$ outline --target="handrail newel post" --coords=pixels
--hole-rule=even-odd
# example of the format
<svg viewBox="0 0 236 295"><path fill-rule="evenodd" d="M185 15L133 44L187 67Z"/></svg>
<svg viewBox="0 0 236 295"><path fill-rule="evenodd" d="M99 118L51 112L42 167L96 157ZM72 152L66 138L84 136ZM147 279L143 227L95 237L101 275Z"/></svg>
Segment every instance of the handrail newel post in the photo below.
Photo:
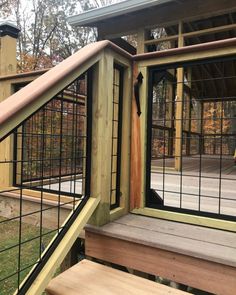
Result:
<svg viewBox="0 0 236 295"><path fill-rule="evenodd" d="M101 195L101 200L89 223L96 225L101 225L110 221L110 188L111 166L111 159L110 155L111 151L112 131L112 101L113 91L112 87L113 79L113 66L114 60L112 55L105 50L101 59L94 68L93 77L93 100L92 123L92 138L91 167L91 196Z"/></svg>

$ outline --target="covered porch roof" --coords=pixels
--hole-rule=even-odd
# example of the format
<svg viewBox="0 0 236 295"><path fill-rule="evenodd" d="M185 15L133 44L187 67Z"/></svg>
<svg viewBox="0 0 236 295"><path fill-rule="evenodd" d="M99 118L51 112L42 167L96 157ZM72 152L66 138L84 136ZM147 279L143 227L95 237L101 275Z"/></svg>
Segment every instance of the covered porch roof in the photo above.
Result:
<svg viewBox="0 0 236 295"><path fill-rule="evenodd" d="M183 0L149 0L145 1L141 0L129 0L104 7L90 10L68 18L68 22L73 26L90 27L98 27L98 36L102 39L109 39L123 36L129 34L137 33L138 29L149 29L157 27L164 27L167 31L167 35L174 34L176 30L174 26L180 21L184 22L185 26L189 24L197 27L186 28L185 27L186 32L205 28L205 24L209 18L221 16L221 17L214 19L212 23L206 25L209 28L234 22L234 16L232 15L236 10L236 4L235 0L222 1L220 0L197 0L193 1ZM200 21L205 23L193 23L193 21ZM167 29L171 27L171 32ZM211 10L213 6L215 10Z"/></svg>
<svg viewBox="0 0 236 295"><path fill-rule="evenodd" d="M96 26L100 23L112 18L136 12L144 9L151 8L154 6L159 6L171 2L179 2L175 0L145 0L147 1L139 0L127 0L118 3L112 4L107 6L94 9L69 17L68 20L71 25L80 26Z"/></svg>

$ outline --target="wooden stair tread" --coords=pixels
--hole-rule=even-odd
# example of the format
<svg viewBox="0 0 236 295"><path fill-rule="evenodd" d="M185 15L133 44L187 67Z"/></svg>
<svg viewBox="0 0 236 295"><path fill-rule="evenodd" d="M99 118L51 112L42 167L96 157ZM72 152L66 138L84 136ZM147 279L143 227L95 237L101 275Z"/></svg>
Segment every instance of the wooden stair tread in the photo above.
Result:
<svg viewBox="0 0 236 295"><path fill-rule="evenodd" d="M209 228L200 227L195 225L185 224L164 220L131 214L129 214L115 221L100 227L86 226L86 232L92 232L107 236L116 238L148 246L181 254L210 261L219 263L230 266L236 267L236 237L235 233L228 232Z"/></svg>
<svg viewBox="0 0 236 295"><path fill-rule="evenodd" d="M78 294L85 295L95 295L99 294L106 295L114 295L118 294L133 295L144 295L148 294L165 295L183 295L188 293L171 288L133 275L96 263L86 260L82 260L82 261L56 277L51 281L46 289L47 295L74 295Z"/></svg>

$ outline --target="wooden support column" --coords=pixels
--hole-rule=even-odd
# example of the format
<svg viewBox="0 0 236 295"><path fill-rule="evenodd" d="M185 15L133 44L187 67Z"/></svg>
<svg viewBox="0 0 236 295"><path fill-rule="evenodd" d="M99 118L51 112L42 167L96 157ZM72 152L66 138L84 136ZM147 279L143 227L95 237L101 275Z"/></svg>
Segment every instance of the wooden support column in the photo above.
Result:
<svg viewBox="0 0 236 295"><path fill-rule="evenodd" d="M16 53L16 44L19 31L19 29L7 22L3 22L1 23L0 24L0 76L3 76L8 74L12 74L16 73L17 66Z"/></svg>
<svg viewBox="0 0 236 295"><path fill-rule="evenodd" d="M183 89L184 69L180 67L177 71L177 81L178 85L177 86L176 105L176 125L175 144L175 168L177 171L181 171L182 167L182 141L183 121Z"/></svg>
<svg viewBox="0 0 236 295"><path fill-rule="evenodd" d="M111 158L112 136L112 113L113 107L112 103L113 91L113 66L114 60L109 51L105 51L99 63L95 65L93 73L93 99L92 122L92 130L91 175L91 195L96 197L100 195L101 199L100 203L89 223L99 226L108 223L110 220L110 196L111 174Z"/></svg>
<svg viewBox="0 0 236 295"><path fill-rule="evenodd" d="M200 142L199 147L199 154L204 154L204 135L203 137L204 131L204 104L202 100L200 103L198 114L198 127L200 131L201 136L199 142Z"/></svg>
<svg viewBox="0 0 236 295"><path fill-rule="evenodd" d="M138 112L136 101L133 92L132 103L132 112L131 116L132 120L131 131L131 168L130 174L131 172L130 179L130 210L132 210L140 207L141 195L142 188L141 181L142 183L141 150L141 134L140 117L138 117L137 110ZM135 83L135 79L138 75L138 69L137 65L134 64L133 73L133 84Z"/></svg>
<svg viewBox="0 0 236 295"><path fill-rule="evenodd" d="M121 195L120 202L120 206L127 215L129 210L130 190L130 158L131 150L130 152L131 144L131 111L132 89L132 71L131 64L127 64L124 71L124 82L123 97L122 130L122 138L121 161L121 166L120 187Z"/></svg>
<svg viewBox="0 0 236 295"><path fill-rule="evenodd" d="M137 54L139 54L147 52L147 48L145 44L146 39L147 41L148 35L148 30L147 30L143 28L142 28L138 30L137 35Z"/></svg>
<svg viewBox="0 0 236 295"><path fill-rule="evenodd" d="M192 76L192 69L189 67L187 70L187 84L189 88L189 92L186 96L186 114L185 129L188 133L187 132L186 149L186 155L188 155L188 157L191 153L190 148L191 150L191 94Z"/></svg>
<svg viewBox="0 0 236 295"><path fill-rule="evenodd" d="M17 62L16 57L16 40L18 36L19 30L14 26L8 23L2 22L0 25L0 76L3 76L16 73ZM13 181L13 168L12 164L7 163L0 165L0 186L7 187L12 185ZM0 161L5 161L12 160L13 154L13 138L14 137L10 136L0 143ZM1 82L0 93L0 102L4 100L11 95L13 91L12 86L10 82L6 80Z"/></svg>
<svg viewBox="0 0 236 295"><path fill-rule="evenodd" d="M133 93L132 104L132 114L131 137L131 165L130 188L130 210L137 208L143 208L145 205L146 183L146 167L147 133L147 114L148 82L148 68L144 67L142 68L137 66L135 63L133 72L134 82L140 71L143 76L143 81L139 88L140 98L141 115L138 117L137 110L137 106L135 98Z"/></svg>
<svg viewBox="0 0 236 295"><path fill-rule="evenodd" d="M169 156L173 156L174 136L174 109L175 97L175 93L174 88L173 81L167 81L167 88L166 107L166 126L172 129L168 132L168 154ZM175 69L170 69L169 72L174 78L175 75Z"/></svg>
<svg viewBox="0 0 236 295"><path fill-rule="evenodd" d="M175 145L175 168L177 171L181 171L182 167L182 141L183 121L183 109L184 89L184 68L178 68L177 71L177 81L176 102L176 117L175 115L176 120L176 124ZM179 30L178 47L182 47L184 46L183 27L183 23L179 21Z"/></svg>

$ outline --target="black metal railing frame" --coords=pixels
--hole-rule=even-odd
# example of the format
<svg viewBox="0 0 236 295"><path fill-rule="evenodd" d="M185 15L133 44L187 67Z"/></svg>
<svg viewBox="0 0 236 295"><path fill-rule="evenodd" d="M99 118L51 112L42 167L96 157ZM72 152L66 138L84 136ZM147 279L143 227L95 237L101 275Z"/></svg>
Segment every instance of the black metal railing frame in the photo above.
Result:
<svg viewBox="0 0 236 295"><path fill-rule="evenodd" d="M91 172L91 152L92 130L92 109L93 93L92 89L93 71L91 67L86 73L87 84L86 89L86 108L85 127L82 141L86 141L83 145L84 149L84 153L82 165L83 180L83 189L82 193L78 195L75 190L69 194L71 198L62 201L62 196L67 194L62 188L62 162L60 161L58 180L58 189L50 192L55 194L55 202L45 207L45 200L44 195L48 190L44 188L44 166L46 149L45 140L47 134L45 130L46 120L46 116L42 116L42 137L39 146L40 162L42 166L40 171L41 185L34 187L32 179L27 184L22 176L24 173L23 169L24 157L24 144L19 144L14 150L14 158L1 161L0 165L11 165L13 173L15 172L14 180L15 188L3 189L0 193L2 195L12 193L17 193L19 202L19 215L6 219L5 218L0 221L0 227L4 227L4 225L9 224L14 221L18 223L18 243L0 249L0 254L3 255L13 249L18 253L17 266L14 267L15 270L6 277L0 277L0 284L7 280L14 279L12 283L16 286L18 294L25 294L36 278L39 273L50 257L53 252L68 230L73 222L81 211L89 198L90 194ZM39 196L39 209L26 212L23 203L25 189L37 189ZM38 251L38 259L27 265L27 267L23 267L24 264L21 249L26 244L30 245L31 241L39 241L38 245L38 249L34 249L34 253ZM31 216L39 216L39 228L33 238L26 238L23 231L23 221ZM8 136L14 135L16 144L16 137L21 138L21 143L24 143L25 129L25 124L30 120L40 111L44 113L47 103L25 120L15 129ZM43 219L45 214L51 210L56 210L57 214L57 220L55 228L51 229L44 232L45 222ZM73 213L66 223L63 225L61 213L61 209L68 208L69 205ZM52 234L56 234L53 241L45 252L42 246L42 241L47 235L48 239ZM34 267L32 271L25 282L21 286L22 278L22 273L32 268ZM78 138L76 133L72 149L78 148ZM63 101L63 93L68 86L60 91L55 97L60 97ZM62 147L63 135L62 132L59 136L60 149ZM70 179L72 182L77 180L72 173ZM62 124L63 108L59 122ZM69 85L71 85L81 78L79 77ZM30 154L28 161L31 166ZM78 100L78 95L73 99ZM22 174L17 178L17 173ZM76 112L73 119L76 119ZM62 150L59 155L62 156Z"/></svg>
<svg viewBox="0 0 236 295"><path fill-rule="evenodd" d="M120 206L120 188L121 166L122 140L122 131L123 109L123 99L124 71L123 67L115 63L114 65L113 90L113 94L112 105L113 109L112 116L112 136L111 159L111 181L110 204L110 210L114 209ZM119 75L119 82L120 83L116 84L115 79L115 71L118 71ZM115 88L118 88L118 101L115 101ZM118 114L115 115L116 104L118 107ZM117 163L114 168L113 161L115 157ZM113 202L112 197L113 192L115 195L115 202ZM115 185L114 187L113 180L113 175L115 175Z"/></svg>
<svg viewBox="0 0 236 295"><path fill-rule="evenodd" d="M236 220L235 216L228 215L220 213L206 212L200 210L200 204L199 206L199 210L194 210L177 207L165 206L162 198L158 195L158 191L153 189L151 185L151 163L152 159L157 159L152 157L152 128L158 128L155 122L154 126L152 120L153 107L152 98L153 100L152 86L154 82L153 77L154 73L158 71L164 71L167 69L176 69L181 67L186 68L184 67L196 66L202 63L207 64L219 62L225 62L236 59L233 55L229 57L222 57L193 62L189 62L178 64L162 65L157 68L153 67L149 69L148 96L147 130L147 139L146 162L146 206L148 207L171 211L203 216L214 218L218 218L226 220ZM225 134L222 130L222 120L224 120L224 116L222 113L220 117L221 125L221 132L214 134L203 133L202 129L200 133L193 132L193 134L190 129L190 137L187 131L183 127L183 120L182 118L182 133L186 135L187 139L191 140L191 135L198 136L199 145L200 163L199 182L203 177L201 170L204 152L204 143L207 137L219 137L220 147L220 164L221 165L223 153L222 146L222 138L225 137L236 136L236 134ZM162 175L164 184L166 176L174 174L168 170L165 165L168 156L164 154L163 158L162 169L159 173ZM221 102L231 100L235 101L235 97L225 97L222 94ZM168 126L167 128L165 124L159 128L164 131L164 139L166 132L170 131ZM187 176L191 177L192 175L181 170L179 173L180 177ZM219 182L221 183L222 173L222 167L220 166ZM163 138L164 144L164 150L168 148L168 144ZM204 178L215 179L213 176L204 176ZM166 194L173 192L163 188ZM201 126L203 126L203 119L201 116ZM199 194L202 194L202 197L208 197L201 193L201 188ZM230 180L230 177L225 177L224 180ZM219 77L218 81L225 77ZM182 194L181 188L178 194ZM174 117L170 120L176 120ZM182 182L180 182L180 186L182 187ZM219 199L219 206L221 206L220 201ZM209 101L208 97L205 101ZM220 192L221 188L219 188L219 196ZM180 82L185 84L185 81ZM183 155L181 152L181 159Z"/></svg>

